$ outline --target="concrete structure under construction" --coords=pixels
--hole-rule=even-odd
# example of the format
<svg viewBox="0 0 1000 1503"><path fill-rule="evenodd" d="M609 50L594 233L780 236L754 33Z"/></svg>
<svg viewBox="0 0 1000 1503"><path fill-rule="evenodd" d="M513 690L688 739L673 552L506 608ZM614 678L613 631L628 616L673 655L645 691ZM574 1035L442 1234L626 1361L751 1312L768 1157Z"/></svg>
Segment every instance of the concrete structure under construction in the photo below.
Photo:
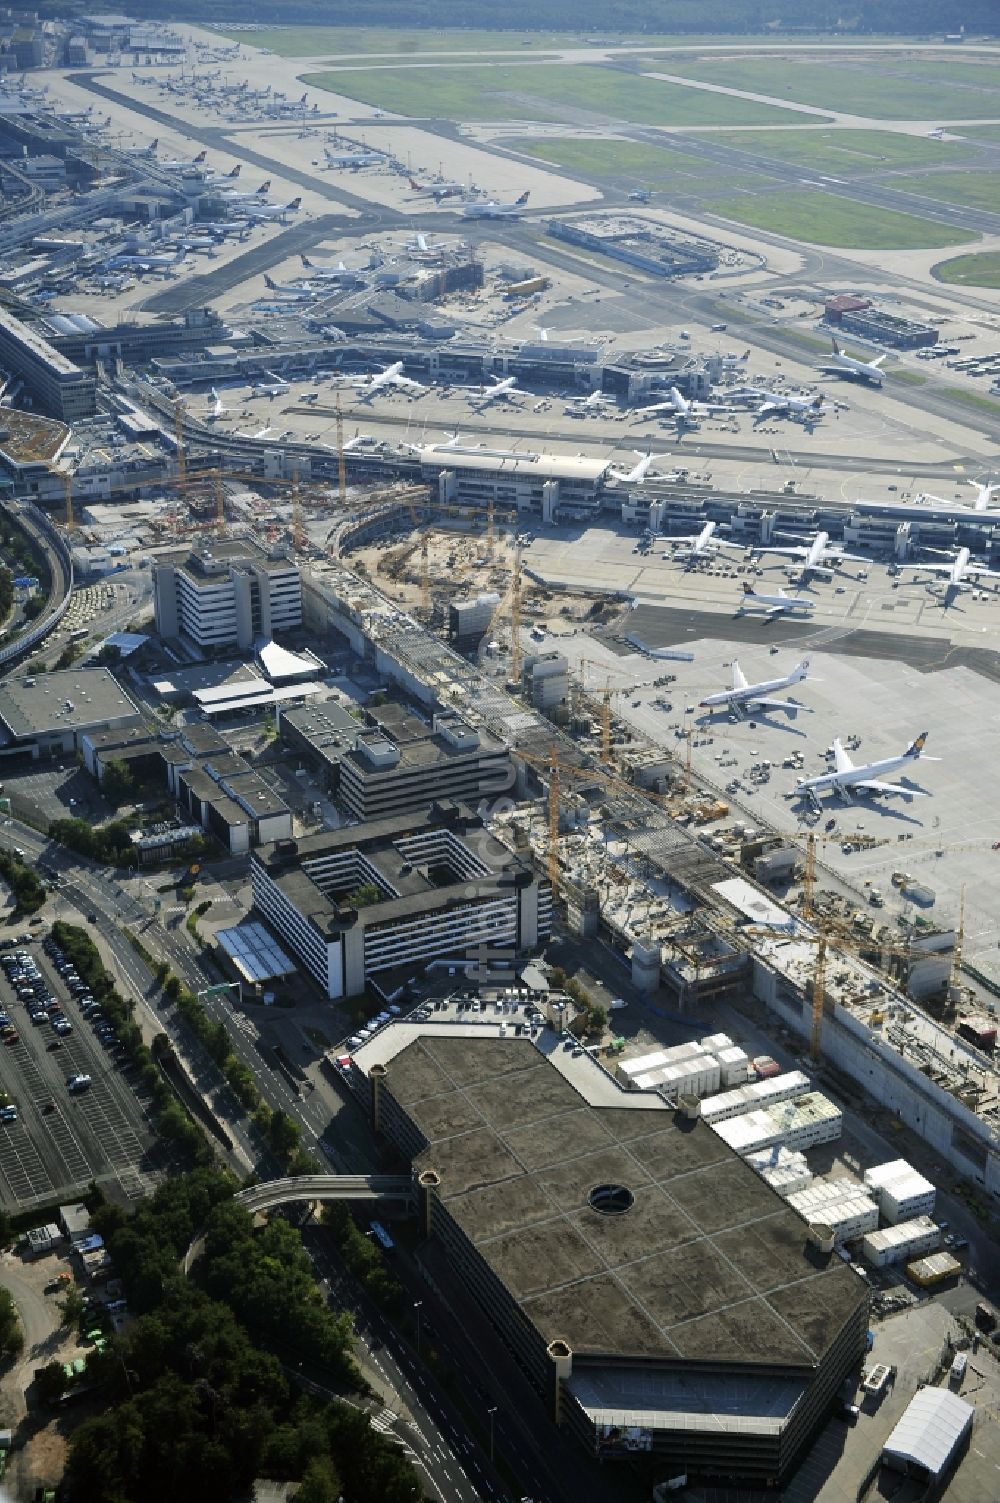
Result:
<svg viewBox="0 0 1000 1503"><path fill-rule="evenodd" d="M511 1037L503 1024L392 1024L355 1052L349 1079L370 1104L376 1129L412 1161L427 1234L441 1243L454 1270L453 1298L468 1298L486 1316L549 1401L551 1414L590 1454L608 1462L653 1452L688 1474L781 1486L820 1430L841 1382L862 1358L868 1319L868 1292L831 1249L702 1122L670 1108L659 1096L625 1090L592 1057L566 1050L554 1032L540 1028L532 1038ZM470 1371L482 1355L469 1351Z"/></svg>

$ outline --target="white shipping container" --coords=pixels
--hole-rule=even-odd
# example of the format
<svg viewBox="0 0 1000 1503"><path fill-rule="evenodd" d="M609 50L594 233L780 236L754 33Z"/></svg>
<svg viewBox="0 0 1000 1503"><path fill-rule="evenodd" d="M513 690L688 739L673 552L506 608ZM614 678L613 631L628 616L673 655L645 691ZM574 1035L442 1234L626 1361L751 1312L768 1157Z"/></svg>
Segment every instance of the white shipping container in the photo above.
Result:
<svg viewBox="0 0 1000 1503"><path fill-rule="evenodd" d="M864 1172L863 1178L865 1185L873 1188L882 1186L900 1178L904 1178L915 1172L912 1166L905 1159L895 1159L872 1167Z"/></svg>
<svg viewBox="0 0 1000 1503"><path fill-rule="evenodd" d="M803 1165L799 1167L792 1165L782 1165L758 1170L764 1180L779 1194L785 1198L809 1186L813 1178L803 1159Z"/></svg>
<svg viewBox="0 0 1000 1503"><path fill-rule="evenodd" d="M717 1055L720 1051L734 1047L734 1042L726 1033L718 1033L705 1037L699 1041L699 1047L701 1051Z"/></svg>
<svg viewBox="0 0 1000 1503"><path fill-rule="evenodd" d="M745 1155L779 1145L783 1142L782 1129L770 1113L758 1110L745 1113L711 1125L718 1136L739 1154Z"/></svg>
<svg viewBox="0 0 1000 1503"><path fill-rule="evenodd" d="M747 1081L749 1069L749 1058L743 1049L735 1046L717 1051L713 1051L720 1067L721 1084L724 1088L741 1084Z"/></svg>
<svg viewBox="0 0 1000 1503"><path fill-rule="evenodd" d="M935 1188L917 1174L908 1181L899 1181L884 1187L876 1195L884 1220L891 1224L903 1223L922 1217L932 1217L935 1208L936 1194Z"/></svg>

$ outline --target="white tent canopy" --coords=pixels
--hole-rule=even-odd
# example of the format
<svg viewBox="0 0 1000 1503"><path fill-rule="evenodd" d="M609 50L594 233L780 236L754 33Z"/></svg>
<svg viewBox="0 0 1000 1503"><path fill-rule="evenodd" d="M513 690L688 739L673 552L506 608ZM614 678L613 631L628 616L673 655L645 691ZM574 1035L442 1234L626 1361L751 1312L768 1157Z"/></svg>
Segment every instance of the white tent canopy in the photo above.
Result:
<svg viewBox="0 0 1000 1503"><path fill-rule="evenodd" d="M921 1469L932 1477L941 1476L973 1423L974 1408L949 1390L935 1387L924 1387L918 1391L889 1436L883 1449L883 1459L888 1465L907 1471L911 1466Z"/></svg>

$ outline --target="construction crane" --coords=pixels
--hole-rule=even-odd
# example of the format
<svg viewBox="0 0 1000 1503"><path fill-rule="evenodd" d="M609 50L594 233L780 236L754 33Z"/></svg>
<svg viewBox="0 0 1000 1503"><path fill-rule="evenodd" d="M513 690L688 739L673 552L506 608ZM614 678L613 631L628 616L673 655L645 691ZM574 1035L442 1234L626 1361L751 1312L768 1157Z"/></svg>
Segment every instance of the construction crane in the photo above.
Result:
<svg viewBox="0 0 1000 1503"><path fill-rule="evenodd" d="M511 680L516 683L520 681L522 655L520 637L522 614L522 598L521 547L517 544L515 551L512 580L510 615L511 647Z"/></svg>
<svg viewBox="0 0 1000 1503"><path fill-rule="evenodd" d="M225 495L221 470L215 469L212 475L215 503L215 523L218 536L223 537L226 528L225 509Z"/></svg>
<svg viewBox="0 0 1000 1503"><path fill-rule="evenodd" d="M64 525L68 533L72 533L75 528L75 521L72 491L72 475L70 471L66 470L61 473L61 479L64 491L64 501L65 505L64 518Z"/></svg>
<svg viewBox="0 0 1000 1503"><path fill-rule="evenodd" d="M495 499L492 489L488 497L487 514L486 555L488 560L493 561L495 546Z"/></svg>
<svg viewBox="0 0 1000 1503"><path fill-rule="evenodd" d="M346 483L346 462L343 433L343 420L341 396L339 390L336 395L336 442L338 461L338 495L341 509L346 509L347 488Z"/></svg>
<svg viewBox="0 0 1000 1503"><path fill-rule="evenodd" d="M558 849L560 797L560 764L554 745L550 753L547 809L548 819L547 862L547 872L553 903L557 899L560 881Z"/></svg>
<svg viewBox="0 0 1000 1503"><path fill-rule="evenodd" d="M177 467L177 484L183 490L187 483L185 442L184 437L184 425L185 405L182 398L178 397L174 403L174 432Z"/></svg>
<svg viewBox="0 0 1000 1503"><path fill-rule="evenodd" d="M429 529L425 529L421 536L420 543L420 609L425 618L429 617L431 612L430 601L429 556Z"/></svg>
<svg viewBox="0 0 1000 1503"><path fill-rule="evenodd" d="M965 911L966 887L964 883L961 887L959 909L959 920L954 942L948 988L948 1000L954 1003L958 1000L960 989L965 933Z"/></svg>

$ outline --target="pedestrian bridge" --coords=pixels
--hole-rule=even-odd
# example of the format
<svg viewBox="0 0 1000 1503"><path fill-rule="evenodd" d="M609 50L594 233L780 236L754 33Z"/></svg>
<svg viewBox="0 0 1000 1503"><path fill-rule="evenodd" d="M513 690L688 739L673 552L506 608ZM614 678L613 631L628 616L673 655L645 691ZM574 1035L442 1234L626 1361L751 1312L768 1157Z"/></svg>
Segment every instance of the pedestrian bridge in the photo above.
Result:
<svg viewBox="0 0 1000 1503"><path fill-rule="evenodd" d="M320 1174L267 1181L235 1194L234 1201L250 1212L265 1211L286 1203L306 1201L346 1201L415 1200L414 1182L410 1176Z"/></svg>

